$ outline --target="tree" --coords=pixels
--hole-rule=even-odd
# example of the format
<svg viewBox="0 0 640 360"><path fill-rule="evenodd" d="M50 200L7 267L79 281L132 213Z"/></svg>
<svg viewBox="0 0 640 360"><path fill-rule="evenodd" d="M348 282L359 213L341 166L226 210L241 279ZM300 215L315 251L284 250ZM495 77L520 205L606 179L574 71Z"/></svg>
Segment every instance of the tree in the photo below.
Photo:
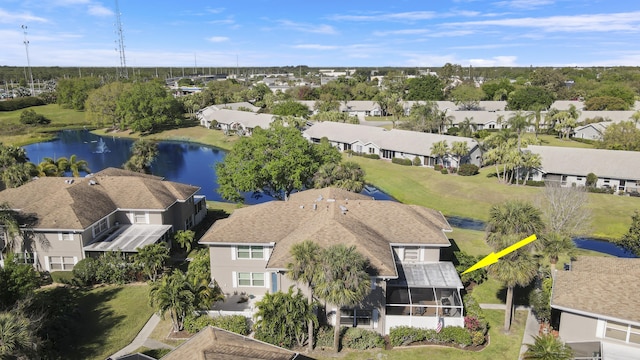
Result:
<svg viewBox="0 0 640 360"><path fill-rule="evenodd" d="M457 168L459 169L462 157L468 154L469 153L469 149L468 145L466 141L454 141L453 143L452 141L451 153L457 156L458 158L457 164Z"/></svg>
<svg viewBox="0 0 640 360"><path fill-rule="evenodd" d="M134 254L134 264L143 271L143 274L150 280L155 282L164 266L169 259L169 248L163 243L157 243L155 244L150 244L138 249L138 253Z"/></svg>
<svg viewBox="0 0 640 360"><path fill-rule="evenodd" d="M185 317L194 310L194 304L195 296L190 282L185 273L175 268L172 273L151 284L149 295L149 305L164 319L168 311L172 323L173 331L176 332L183 330Z"/></svg>
<svg viewBox="0 0 640 360"><path fill-rule="evenodd" d="M640 151L640 129L638 129L634 121L624 121L617 123L613 123L608 126L604 132L602 140L599 146L606 149L615 150Z"/></svg>
<svg viewBox="0 0 640 360"><path fill-rule="evenodd" d="M570 236L588 232L591 213L588 208L589 197L584 187L563 187L559 184L555 183L546 183L541 203L539 205L543 213L547 228L546 232L553 233L564 234Z"/></svg>
<svg viewBox="0 0 640 360"><path fill-rule="evenodd" d="M509 110L520 110L531 111L540 108L548 109L550 107L554 100L553 94L543 88L534 86L526 86L518 89L509 94L507 102L507 106Z"/></svg>
<svg viewBox="0 0 640 360"><path fill-rule="evenodd" d="M477 124L473 122L473 117L466 117L463 121L458 124L458 127L460 131L460 136L467 137L471 137L475 131L476 131L478 126Z"/></svg>
<svg viewBox="0 0 640 360"><path fill-rule="evenodd" d="M339 341L341 308L347 306L353 306L361 302L371 292L371 286L369 274L366 271L369 265L365 257L358 252L354 246L348 247L342 244L329 247L323 251L321 269L323 275L316 287L316 291L319 297L336 306L334 333L334 348L335 352L339 352Z"/></svg>
<svg viewBox="0 0 640 360"><path fill-rule="evenodd" d="M486 95L484 99L488 100L501 101L507 100L507 95L516 90L514 86L507 78L499 80L489 81L482 84L481 88Z"/></svg>
<svg viewBox="0 0 640 360"><path fill-rule="evenodd" d="M478 285L485 281L487 278L487 272L485 268L478 269L478 270L463 274L462 273L474 265L483 258L480 256L473 256L461 251L454 251L455 258L458 263L455 267L465 288L469 289L473 286Z"/></svg>
<svg viewBox="0 0 640 360"><path fill-rule="evenodd" d="M605 110L610 111L620 111L627 110L629 107L627 103L623 100L617 97L609 96L597 96L589 98L585 101L584 106L585 110L590 111L601 111Z"/></svg>
<svg viewBox="0 0 640 360"><path fill-rule="evenodd" d="M444 94L443 90L444 86L443 82L437 76L429 75L425 75L415 78L413 78L408 80L406 100L422 100L439 101L444 99Z"/></svg>
<svg viewBox="0 0 640 360"><path fill-rule="evenodd" d="M144 139L139 139L132 144L131 149L131 156L127 162L122 166L127 170L144 173L150 173L150 167L157 156L159 151L157 143L153 141Z"/></svg>
<svg viewBox="0 0 640 360"><path fill-rule="evenodd" d="M222 292L215 282L211 280L211 276L210 272L211 266L209 249L199 249L194 252L187 268L187 277L192 287L194 294L194 306L203 309L209 309L215 301L224 299Z"/></svg>
<svg viewBox="0 0 640 360"><path fill-rule="evenodd" d="M305 105L297 101L293 100L285 100L287 101L280 102L274 105L271 110L271 114L282 116L291 116L305 118L309 117L309 108Z"/></svg>
<svg viewBox="0 0 640 360"><path fill-rule="evenodd" d="M14 188L19 186L25 183L31 179L34 170L32 164L28 163L29 160L24 149L20 147L11 145L4 145L0 142L0 179L5 187Z"/></svg>
<svg viewBox="0 0 640 360"><path fill-rule="evenodd" d="M67 108L71 108L77 110L84 110L85 103L91 90L99 88L101 84L101 80L96 77L85 77L81 78L67 78L61 79L57 82L56 89L57 103Z"/></svg>
<svg viewBox="0 0 640 360"><path fill-rule="evenodd" d="M35 168L36 173L35 175L39 177L61 176L65 172L59 170L58 164L51 158L45 157Z"/></svg>
<svg viewBox="0 0 640 360"><path fill-rule="evenodd" d="M87 173L87 174L91 172L88 166L88 162L84 160L78 160L76 155L74 154L67 159L63 157L59 158L57 162L59 168L63 168L65 172L67 171L71 172L74 177L79 177L81 172Z"/></svg>
<svg viewBox="0 0 640 360"><path fill-rule="evenodd" d="M357 163L348 161L337 164L335 163L326 163L319 168L313 178L314 188L321 188L333 186L357 193L361 191L364 187L365 183L364 179L365 175L364 170Z"/></svg>
<svg viewBox="0 0 640 360"><path fill-rule="evenodd" d="M23 110L20 116L20 123L27 125L44 125L48 124L52 121L44 116L45 115L37 114L35 110L29 109L25 109L27 110Z"/></svg>
<svg viewBox="0 0 640 360"><path fill-rule="evenodd" d="M458 110L467 111L480 110L479 102L486 96L482 89L470 84L463 84L455 87L450 93L450 97L458 107Z"/></svg>
<svg viewBox="0 0 640 360"><path fill-rule="evenodd" d="M41 341L37 335L39 323L36 319L32 319L25 314L24 310L18 307L8 311L0 312L0 359L31 359L38 358L38 351Z"/></svg>
<svg viewBox="0 0 640 360"><path fill-rule="evenodd" d="M14 306L19 300L24 299L33 294L34 290L39 287L39 275L31 264L19 264L13 254L8 254L5 260L4 268L0 268L0 309L7 309Z"/></svg>
<svg viewBox="0 0 640 360"><path fill-rule="evenodd" d="M607 109L610 110L626 110L629 108L634 106L636 95L636 91L629 86L625 84L621 84L616 82L616 83L609 84L601 87L595 91L592 95L592 97L601 97L614 98L623 101L626 106L621 109ZM590 98L585 103L589 102Z"/></svg>
<svg viewBox="0 0 640 360"><path fill-rule="evenodd" d="M640 256L640 214L637 209L631 217L632 222L628 231L619 239L617 243L628 251L636 255L636 256Z"/></svg>
<svg viewBox="0 0 640 360"><path fill-rule="evenodd" d="M526 114L521 111L516 111L507 121L508 125L511 130L516 132L517 136L517 148L519 152L521 149L521 137L522 133L526 131L527 128L530 124L530 117Z"/></svg>
<svg viewBox="0 0 640 360"><path fill-rule="evenodd" d="M309 291L307 302L309 307L312 308L314 300L314 292L316 283L321 275L321 261L322 249L315 243L309 240L302 241L304 242L294 244L290 250L291 256L291 260L287 265L287 276L293 280L302 284L308 287ZM308 319L308 349L310 353L313 349L314 341L314 324L313 319Z"/></svg>
<svg viewBox="0 0 640 360"><path fill-rule="evenodd" d="M167 92L163 84L157 81L141 82L133 84L131 88L124 91L118 99L116 106L116 117L121 120L121 129L128 128L134 131L141 132L154 132L160 127L168 125L178 125L182 123L182 110L180 105L176 99Z"/></svg>
<svg viewBox="0 0 640 360"><path fill-rule="evenodd" d="M280 291L273 294L267 292L262 299L256 303L258 309L255 315L256 321L254 328L256 339L280 346L284 347L303 346L305 341L313 342L307 336L307 328L310 324L312 330L317 321L317 317L313 314L313 305L308 303L299 289L294 293L292 285L286 294Z"/></svg>
<svg viewBox="0 0 640 360"><path fill-rule="evenodd" d="M115 82L107 83L99 88L89 92L85 105L85 112L87 119L98 126L104 126L105 124L109 124L114 127L120 127L121 123L121 119L117 117L116 110L118 100L122 94L130 90L131 86L131 83L125 83L117 81Z"/></svg>
<svg viewBox="0 0 640 360"><path fill-rule="evenodd" d="M437 104L434 102L428 102L424 103L415 103L411 108L409 119L401 124L400 127L405 129L423 132L429 132L438 131L438 120L437 118L439 114Z"/></svg>
<svg viewBox="0 0 640 360"><path fill-rule="evenodd" d="M174 238L174 240L179 244L181 248L185 249L186 253L188 253L191 251L195 237L195 232L191 230L179 230L175 233Z"/></svg>
<svg viewBox="0 0 640 360"><path fill-rule="evenodd" d="M541 253L549 259L552 272L556 269L556 265L560 255L567 255L571 257L575 256L576 247L569 235L553 232L542 235L540 240L542 245Z"/></svg>
<svg viewBox="0 0 640 360"><path fill-rule="evenodd" d="M521 158L520 167L526 170L525 174L523 178L523 184L525 184L529 177L531 170L536 169L540 169L542 160L540 154L535 154L531 152L527 151L528 152L521 152Z"/></svg>
<svg viewBox="0 0 640 360"><path fill-rule="evenodd" d="M494 234L503 235L516 234L520 236L528 236L532 234L541 233L544 229L544 223L541 216L542 212L530 203L518 200L509 200L502 203L494 205L490 208L489 218L486 229L488 237Z"/></svg>
<svg viewBox="0 0 640 360"><path fill-rule="evenodd" d="M445 139L437 142L433 143L430 150L430 154L441 160L442 165L444 165L444 156L448 155L449 149Z"/></svg>
<svg viewBox="0 0 640 360"><path fill-rule="evenodd" d="M572 349L568 345L564 344L552 334L548 334L544 335L534 336L534 344L527 344L527 350L523 355L523 359L530 360L569 360L574 358Z"/></svg>
<svg viewBox="0 0 640 360"><path fill-rule="evenodd" d="M340 153L328 143L313 145L303 138L299 131L294 128L275 125L266 130L256 129L251 137L244 137L235 143L231 152L225 157L224 161L216 165L220 193L226 200L239 201L243 200L242 192L251 191L263 191L276 198L286 200L293 190L300 190L312 186L313 176L321 165L330 162L338 162L341 157Z"/></svg>
<svg viewBox="0 0 640 360"><path fill-rule="evenodd" d="M565 137L567 139L569 138L574 129L577 125L577 121L569 111L560 111L552 118L555 122L554 129L559 132L561 138Z"/></svg>

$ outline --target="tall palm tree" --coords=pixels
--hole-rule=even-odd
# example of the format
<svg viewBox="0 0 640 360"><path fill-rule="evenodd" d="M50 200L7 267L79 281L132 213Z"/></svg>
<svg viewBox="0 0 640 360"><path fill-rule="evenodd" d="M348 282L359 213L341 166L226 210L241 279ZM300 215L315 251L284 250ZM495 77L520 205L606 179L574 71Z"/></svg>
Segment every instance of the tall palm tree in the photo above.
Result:
<svg viewBox="0 0 640 360"><path fill-rule="evenodd" d="M56 164L57 164L60 172L70 171L74 177L79 177L81 172L90 173L90 170L88 166L88 162L84 160L78 160L77 155L73 154L68 158L62 157L56 160Z"/></svg>
<svg viewBox="0 0 640 360"><path fill-rule="evenodd" d="M532 234L539 233L544 229L544 223L542 219L541 211L530 203L518 200L509 200L491 207L486 229L488 238L494 234L505 235L514 234L527 236Z"/></svg>
<svg viewBox="0 0 640 360"><path fill-rule="evenodd" d="M150 244L138 249L138 251L134 256L134 264L138 266L150 281L156 281L157 277L167 261L169 260L169 248L163 243L158 243L156 244Z"/></svg>
<svg viewBox="0 0 640 360"><path fill-rule="evenodd" d="M455 118L453 115L447 115L448 108L443 111L439 111L438 110L436 119L438 123L438 133L441 134L447 126L448 125L452 125Z"/></svg>
<svg viewBox="0 0 640 360"><path fill-rule="evenodd" d="M15 239L21 235L21 230L18 215L7 203L2 203L4 204L0 204L0 231L4 232L3 237L5 242L0 242L0 252L12 252L15 244Z"/></svg>
<svg viewBox="0 0 640 360"><path fill-rule="evenodd" d="M32 321L19 310L14 310L6 312L0 312L0 359L23 359L36 358L37 349L40 341L36 334L34 327L36 322Z"/></svg>
<svg viewBox="0 0 640 360"><path fill-rule="evenodd" d="M528 360L569 360L574 358L572 349L568 346L556 338L551 334L545 334L547 335L534 336L534 344L527 344L527 350L523 355L523 359Z"/></svg>
<svg viewBox="0 0 640 360"><path fill-rule="evenodd" d="M195 295L190 282L185 273L175 268L172 273L151 284L149 295L149 305L164 319L165 313L169 312L174 332L181 331L184 327L184 320L187 315L194 310Z"/></svg>
<svg viewBox="0 0 640 360"><path fill-rule="evenodd" d="M477 128L477 124L473 122L473 117L469 118L470 117L465 117L465 119L461 122L458 125L460 131L460 135L464 137L469 137L473 135Z"/></svg>
<svg viewBox="0 0 640 360"><path fill-rule="evenodd" d="M540 239L542 248L541 253L549 259L552 273L555 269L560 255L566 255L573 257L576 250L575 242L567 235L554 232L545 234Z"/></svg>
<svg viewBox="0 0 640 360"><path fill-rule="evenodd" d="M181 248L185 249L185 251L187 254L191 251L192 247L195 237L195 232L191 230L179 230L175 233L174 238L175 241L179 244Z"/></svg>
<svg viewBox="0 0 640 360"><path fill-rule="evenodd" d="M148 173L151 165L157 156L159 151L156 143L150 140L144 139L139 139L132 144L131 149L131 157L124 165L125 169L138 172L143 172Z"/></svg>
<svg viewBox="0 0 640 360"><path fill-rule="evenodd" d="M525 184L527 180L532 169L540 168L542 160L540 154L536 154L529 152L523 152L521 155L521 165L526 171L525 175L523 179L523 184Z"/></svg>
<svg viewBox="0 0 640 360"><path fill-rule="evenodd" d="M32 174L34 170L33 164L29 163L16 163L5 168L1 170L0 179L6 188L15 188L20 186L28 182L32 178Z"/></svg>
<svg viewBox="0 0 640 360"><path fill-rule="evenodd" d="M509 128L517 134L517 148L520 152L521 148L521 135L527 128L530 124L530 116L522 111L516 111L507 121Z"/></svg>
<svg viewBox="0 0 640 360"><path fill-rule="evenodd" d="M319 245L309 240L305 240L292 246L290 250L291 256L291 260L287 265L287 276L293 280L301 283L308 287L309 291L308 296L308 304L311 309L313 302L315 287L318 280L322 275L321 270L321 262L322 250ZM314 320L309 318L308 325L308 338L309 336L308 350L312 352L314 341Z"/></svg>
<svg viewBox="0 0 640 360"><path fill-rule="evenodd" d="M466 141L456 141L452 143L452 145L451 150L452 154L456 155L458 159L457 164L457 169L459 170L460 165L462 156L464 156L468 154L469 153L469 149L468 145Z"/></svg>
<svg viewBox="0 0 640 360"><path fill-rule="evenodd" d="M46 157L38 164L34 166L38 177L51 177L60 176L61 172L59 170L58 165L52 158Z"/></svg>
<svg viewBox="0 0 640 360"><path fill-rule="evenodd" d="M507 288L505 307L504 332L509 333L513 311L513 298L515 286L519 286L524 287L530 284L535 277L537 273L538 264L534 257L529 253L525 249L521 248L503 257L496 263L489 266L488 273L504 283ZM493 237L493 247L496 252L514 244L523 238L519 235L511 234L509 235L501 235Z"/></svg>
<svg viewBox="0 0 640 360"><path fill-rule="evenodd" d="M440 158L443 166L444 166L444 156L449 152L449 148L446 142L446 140L444 140L433 143L430 154L436 156L436 158Z"/></svg>
<svg viewBox="0 0 640 360"><path fill-rule="evenodd" d="M336 310L334 332L334 348L335 352L339 352L339 344L341 308L347 306L353 306L361 302L371 292L371 281L369 275L366 271L368 267L368 262L365 257L356 250L355 246L348 247L342 244L329 247L323 251L321 269L323 275L319 280L316 286L316 292L320 298L336 306Z"/></svg>

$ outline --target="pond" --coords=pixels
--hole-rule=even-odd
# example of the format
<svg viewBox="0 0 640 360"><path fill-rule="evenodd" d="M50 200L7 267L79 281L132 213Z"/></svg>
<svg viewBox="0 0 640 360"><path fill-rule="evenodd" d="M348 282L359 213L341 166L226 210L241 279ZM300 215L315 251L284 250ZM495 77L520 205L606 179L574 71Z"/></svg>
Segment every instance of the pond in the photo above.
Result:
<svg viewBox="0 0 640 360"><path fill-rule="evenodd" d="M226 152L218 148L191 143L181 142L163 141L158 144L159 152L158 157L151 166L153 175L163 176L168 180L175 181L201 187L200 193L206 196L208 200L225 201L217 192L217 177L214 168L215 164L223 160ZM31 162L38 164L45 157L55 158L68 157L75 154L77 158L88 162L91 170L96 172L107 167L120 167L129 159L132 140L114 137L101 137L80 129L79 131L61 131L57 139L47 142L32 144L24 147ZM612 243L598 239L580 237L573 240L578 248L597 251L620 257L635 257L623 249ZM478 230L484 230L485 223L480 220L451 216L446 218L452 226L465 229ZM395 200L391 196L372 186L368 185L361 193L379 200ZM251 204L263 203L273 199L269 196L259 193L246 193L244 203Z"/></svg>

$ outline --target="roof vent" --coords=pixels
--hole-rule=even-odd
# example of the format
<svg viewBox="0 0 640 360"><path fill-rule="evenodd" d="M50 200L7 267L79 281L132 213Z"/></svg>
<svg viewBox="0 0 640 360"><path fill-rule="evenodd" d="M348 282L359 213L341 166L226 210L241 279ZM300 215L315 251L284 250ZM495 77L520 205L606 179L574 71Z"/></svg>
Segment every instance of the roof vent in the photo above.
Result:
<svg viewBox="0 0 640 360"><path fill-rule="evenodd" d="M336 200L332 198L328 198L327 201L328 202L335 202Z"/></svg>
<svg viewBox="0 0 640 360"><path fill-rule="evenodd" d="M322 201L323 200L323 196L321 195L320 194L316 201Z"/></svg>
<svg viewBox="0 0 640 360"><path fill-rule="evenodd" d="M74 180L72 179L68 179L64 180L65 184L73 184Z"/></svg>
<svg viewBox="0 0 640 360"><path fill-rule="evenodd" d="M313 210L317 210L317 205L315 202L313 205Z"/></svg>
<svg viewBox="0 0 640 360"><path fill-rule="evenodd" d="M299 207L300 209L304 209L304 205L300 205Z"/></svg>
<svg viewBox="0 0 640 360"><path fill-rule="evenodd" d="M346 213L348 210L346 206L342 205L340 205L340 209L341 209L343 215L346 215Z"/></svg>
<svg viewBox="0 0 640 360"><path fill-rule="evenodd" d="M91 180L87 183L90 185L96 185L97 183L96 181L92 179L93 180Z"/></svg>

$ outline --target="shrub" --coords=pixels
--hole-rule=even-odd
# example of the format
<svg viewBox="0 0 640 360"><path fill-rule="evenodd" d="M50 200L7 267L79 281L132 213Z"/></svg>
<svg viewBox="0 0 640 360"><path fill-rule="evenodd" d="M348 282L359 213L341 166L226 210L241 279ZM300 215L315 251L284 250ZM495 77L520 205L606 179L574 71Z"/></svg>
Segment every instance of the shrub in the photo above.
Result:
<svg viewBox="0 0 640 360"><path fill-rule="evenodd" d="M75 277L73 272L65 271L54 271L56 272L51 272L50 274L52 281L61 284L73 284L74 282Z"/></svg>
<svg viewBox="0 0 640 360"><path fill-rule="evenodd" d="M447 135L457 136L459 132L460 131L458 127L454 126L452 127L450 127L447 131Z"/></svg>
<svg viewBox="0 0 640 360"><path fill-rule="evenodd" d="M412 161L410 159L400 158L395 157L392 159L392 163L398 164L406 166L410 166L412 165Z"/></svg>
<svg viewBox="0 0 640 360"><path fill-rule="evenodd" d="M434 170L437 171L441 171L443 168L444 167L440 164L436 164L435 166L434 164Z"/></svg>
<svg viewBox="0 0 640 360"><path fill-rule="evenodd" d="M348 328L342 338L342 343L344 347L357 350L363 350L375 348L380 348L384 347L384 338L379 334L377 332L360 328Z"/></svg>
<svg viewBox="0 0 640 360"><path fill-rule="evenodd" d="M597 175L593 173L589 173L586 177L586 186L589 187L595 187L596 184L598 179Z"/></svg>
<svg viewBox="0 0 640 360"><path fill-rule="evenodd" d="M445 168L443 168L439 171L443 174L448 174L448 170Z"/></svg>
<svg viewBox="0 0 640 360"><path fill-rule="evenodd" d="M472 345L476 346L484 344L486 338L485 334L481 331L473 331L472 333L471 331Z"/></svg>
<svg viewBox="0 0 640 360"><path fill-rule="evenodd" d="M401 346L425 340L425 334L422 329L405 326L391 328L389 336L390 342L392 346Z"/></svg>
<svg viewBox="0 0 640 360"><path fill-rule="evenodd" d="M415 156L412 162L412 165L415 166L421 166L422 164L421 160L419 156Z"/></svg>
<svg viewBox="0 0 640 360"><path fill-rule="evenodd" d="M442 329L441 332L436 335L436 337L439 342L459 344L462 348L468 346L472 344L472 338L471 333L464 328L459 327L455 326L447 326Z"/></svg>
<svg viewBox="0 0 640 360"><path fill-rule="evenodd" d="M444 327L439 334L434 329L423 329L404 326L392 328L389 335L391 346L397 346L408 345L415 342L423 341L441 343L450 343L459 345L462 347L470 346L473 342L472 335L467 329L455 326Z"/></svg>
<svg viewBox="0 0 640 360"><path fill-rule="evenodd" d="M538 181L530 180L526 180L525 185L529 186L538 187L544 187L545 185L545 181Z"/></svg>
<svg viewBox="0 0 640 360"><path fill-rule="evenodd" d="M250 331L249 323L247 318L241 315L234 315L215 317L211 317L207 315L188 315L184 322L184 326L185 330L193 334L208 326L213 326L236 333L243 335L248 335Z"/></svg>
<svg viewBox="0 0 640 360"><path fill-rule="evenodd" d="M317 334L315 338L316 343L315 347L326 348L332 348L333 344L334 330L332 326L328 325L319 328Z"/></svg>
<svg viewBox="0 0 640 360"><path fill-rule="evenodd" d="M457 173L457 168L455 167L451 167L451 166L447 168L448 172L451 173Z"/></svg>
<svg viewBox="0 0 640 360"><path fill-rule="evenodd" d="M98 260L89 257L81 260L75 265L72 271L73 276L76 283L81 286L87 286L92 285L98 282L96 275L99 267Z"/></svg>
<svg viewBox="0 0 640 360"><path fill-rule="evenodd" d="M478 174L479 170L478 166L477 166L473 164L461 164L458 170L458 174L462 176L472 176Z"/></svg>
<svg viewBox="0 0 640 360"><path fill-rule="evenodd" d="M51 121L42 115L37 113L31 109L26 109L28 110L23 110L20 116L20 123L27 125L45 125L50 123Z"/></svg>
<svg viewBox="0 0 640 360"><path fill-rule="evenodd" d="M35 97L23 97L5 101L0 101L0 111L13 111L23 109L29 107L36 106L45 105L45 103L42 99Z"/></svg>
<svg viewBox="0 0 640 360"><path fill-rule="evenodd" d="M380 156L377 154L364 154L363 157L371 159L380 159Z"/></svg>
<svg viewBox="0 0 640 360"><path fill-rule="evenodd" d="M591 187L587 187L587 191L593 193L614 194L614 189L612 188L605 188L607 187L601 188Z"/></svg>

